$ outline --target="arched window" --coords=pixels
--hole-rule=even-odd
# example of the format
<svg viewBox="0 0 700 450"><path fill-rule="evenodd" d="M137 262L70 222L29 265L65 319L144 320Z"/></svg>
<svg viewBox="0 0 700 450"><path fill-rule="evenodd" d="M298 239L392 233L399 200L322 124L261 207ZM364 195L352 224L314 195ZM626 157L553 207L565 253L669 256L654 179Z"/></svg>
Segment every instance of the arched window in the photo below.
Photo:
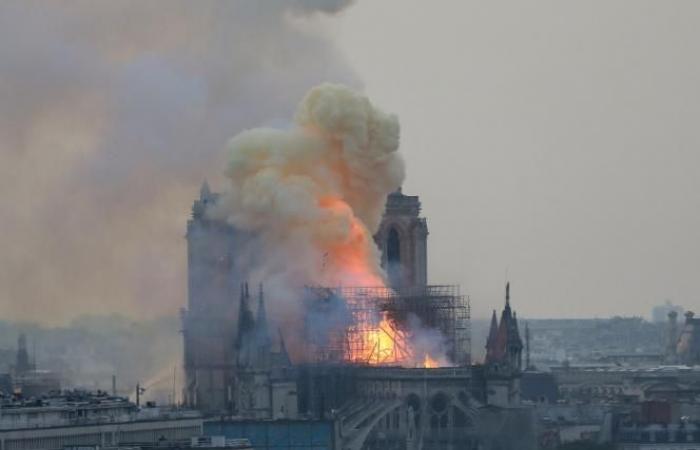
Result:
<svg viewBox="0 0 700 450"><path fill-rule="evenodd" d="M394 264L400 263L400 237L397 228L391 227L388 234L387 243L387 261L390 266Z"/></svg>
<svg viewBox="0 0 700 450"><path fill-rule="evenodd" d="M388 231L386 247L386 269L389 280L392 286L396 287L401 285L403 281L402 276L401 253L400 246L401 248L401 240L399 232L393 225Z"/></svg>

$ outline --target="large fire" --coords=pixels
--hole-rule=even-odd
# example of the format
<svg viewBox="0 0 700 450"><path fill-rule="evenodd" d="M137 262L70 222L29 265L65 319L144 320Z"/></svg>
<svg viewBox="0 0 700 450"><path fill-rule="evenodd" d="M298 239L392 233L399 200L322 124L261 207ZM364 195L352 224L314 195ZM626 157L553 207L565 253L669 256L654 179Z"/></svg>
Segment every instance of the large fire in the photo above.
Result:
<svg viewBox="0 0 700 450"><path fill-rule="evenodd" d="M375 327L368 323L358 323L347 332L356 334L352 340L356 344L353 348L349 348L345 359L352 362L374 365L395 365L430 368L436 368L442 365L429 354L425 353L422 360L412 347L409 339L405 333L392 324L386 313L382 313L382 319Z"/></svg>
<svg viewBox="0 0 700 450"><path fill-rule="evenodd" d="M394 327L384 313L381 321L376 325L365 323L355 324L348 332L357 334L351 338L354 344L353 348L349 348L346 359L352 362L376 365L401 365L411 360L412 354L408 341L402 332Z"/></svg>
<svg viewBox="0 0 700 450"><path fill-rule="evenodd" d="M337 197L325 196L319 200L318 207L328 212L331 217L345 217L348 221L347 235L341 240L334 239L329 243L324 243L324 265L329 265L329 272L337 277L340 273L340 279L328 280L333 284L348 283L359 286L378 286L385 287L385 279L378 273L377 255L373 253L374 245L371 235L364 224L354 215L352 209L344 200ZM351 362L375 365L417 365L428 368L439 367L437 361L426 354L423 360L417 361L409 340L405 333L391 321L386 312L378 312L380 320L366 320L354 324L347 330L351 335L344 359Z"/></svg>
<svg viewBox="0 0 700 450"><path fill-rule="evenodd" d="M428 354L426 352L423 362L423 367L426 368L435 368L440 367L440 364Z"/></svg>
<svg viewBox="0 0 700 450"><path fill-rule="evenodd" d="M226 172L231 189L219 203L216 211L238 228L255 233L263 244L265 266L263 272L276 275L279 285L296 285L300 282L324 286L386 286L372 232L380 225L386 197L403 183L404 167L399 153L399 126L397 118L378 109L365 97L343 86L323 85L309 91L298 107L292 128L287 130L256 129L243 132L229 142L229 162ZM347 331L353 344L341 355L345 360L369 364L421 365L423 354L415 354L405 333L377 306L376 314L351 325Z"/></svg>

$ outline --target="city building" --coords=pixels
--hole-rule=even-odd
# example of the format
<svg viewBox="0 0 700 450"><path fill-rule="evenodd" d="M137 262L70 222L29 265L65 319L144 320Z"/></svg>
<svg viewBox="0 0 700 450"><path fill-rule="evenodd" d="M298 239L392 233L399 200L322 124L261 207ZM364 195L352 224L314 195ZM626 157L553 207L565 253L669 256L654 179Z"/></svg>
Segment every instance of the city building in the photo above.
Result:
<svg viewBox="0 0 700 450"><path fill-rule="evenodd" d="M687 311L685 314L685 322L681 328L676 351L676 355L679 363L687 365L700 365L700 318L695 318L693 312Z"/></svg>
<svg viewBox="0 0 700 450"><path fill-rule="evenodd" d="M662 323L666 321L670 313L673 312L678 316L683 315L684 313L684 309L682 306L674 304L669 300L666 300L664 304L658 305L653 307L651 312L651 316L652 322L658 323Z"/></svg>
<svg viewBox="0 0 700 450"><path fill-rule="evenodd" d="M203 434L203 419L199 413L191 410L163 409L152 405L146 408L140 408L125 398L112 396L103 392L91 393L79 391L72 391L36 399L25 399L17 397L3 400L0 406L0 448L4 450L60 450L71 447L89 447L94 448L107 447L142 446L151 447L167 443L180 445L189 442L191 438Z"/></svg>
<svg viewBox="0 0 700 450"><path fill-rule="evenodd" d="M18 338L18 342L16 356L16 361L11 379L12 383L12 392L20 394L26 398L42 396L51 392L55 392L61 390L61 380L59 374L49 370L38 369L35 363L30 361L30 357L27 348L27 341L25 333L21 333Z"/></svg>
<svg viewBox="0 0 700 450"><path fill-rule="evenodd" d="M220 419L218 435L248 438L256 449L268 441L252 435L235 436L240 427L262 433L284 433L265 424L271 420L311 427L332 421L335 448L349 449L422 448L493 448L526 450L534 447L533 411L519 402L519 379L522 373L522 346L516 316L510 305L510 286L506 286L506 302L493 338L488 344L490 354L486 365L471 366L468 298L460 294L459 287L429 285L427 277L427 223L420 215L420 198L397 191L389 195L382 223L375 238L391 287L361 286L307 286L302 294L303 324L299 330L305 344L303 361L293 361L287 353L284 336L268 322L263 284L253 296L247 280L255 263L247 246L257 238L236 229L207 213L220 197L204 185L192 209L192 218L188 224L188 306L182 311L185 376L185 404ZM414 326L436 343L446 359L439 365L425 349L425 358L408 367L396 363L406 352L404 345L415 335L405 330ZM386 346L366 349L365 335L385 332ZM382 320L393 325L391 333L377 325ZM253 313L253 297L257 297L257 309ZM516 430L517 440L509 431Z"/></svg>

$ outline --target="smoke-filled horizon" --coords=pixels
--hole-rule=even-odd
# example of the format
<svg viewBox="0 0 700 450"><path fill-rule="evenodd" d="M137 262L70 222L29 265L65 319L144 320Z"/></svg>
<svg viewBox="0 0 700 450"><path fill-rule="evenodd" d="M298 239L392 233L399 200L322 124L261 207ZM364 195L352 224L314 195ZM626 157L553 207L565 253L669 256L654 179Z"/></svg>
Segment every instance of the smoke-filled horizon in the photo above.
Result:
<svg viewBox="0 0 700 450"><path fill-rule="evenodd" d="M402 151L408 168L404 192L420 196L429 226L429 280L438 283L459 283L471 297L473 316L486 317L502 304L506 273L513 283L513 307L526 317L647 315L651 306L670 300L692 310L696 303L695 274L700 270L698 146L698 27L700 4L692 1L657 2L641 0L568 4L549 0L495 4L447 0L439 6L415 0L360 1L324 0L157 1L11 0L0 2L0 314L7 319L65 323L80 315L119 312L140 318L172 313L186 302L185 224L202 180L209 179L215 191L225 188L226 142L231 136L257 125L286 128L298 101L309 88L325 81L363 87L365 94L402 119Z"/></svg>
<svg viewBox="0 0 700 450"><path fill-rule="evenodd" d="M120 312L138 318L172 313L185 304L186 286L185 226L192 202L203 179L214 179L214 185L222 185L226 141L241 130L258 125L287 125L299 98L313 86L327 80L358 86L359 80L336 51L322 20L345 9L350 0L238 1L138 1L98 2L78 0L52 2L12 0L0 4L0 288L0 313L1 317L61 324L81 314Z"/></svg>

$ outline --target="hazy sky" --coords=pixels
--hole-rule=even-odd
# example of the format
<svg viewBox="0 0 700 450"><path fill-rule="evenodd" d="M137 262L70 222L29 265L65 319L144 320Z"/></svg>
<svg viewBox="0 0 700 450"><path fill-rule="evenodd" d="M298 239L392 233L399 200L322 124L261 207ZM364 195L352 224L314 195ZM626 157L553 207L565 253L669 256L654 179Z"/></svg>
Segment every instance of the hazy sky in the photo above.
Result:
<svg viewBox="0 0 700 450"><path fill-rule="evenodd" d="M310 87L327 80L363 88L379 107L399 115L408 176L404 191L421 196L430 227L429 276L434 283L460 283L471 298L475 317L501 306L506 271L512 283L513 302L521 315L529 317L647 315L651 306L667 299L700 310L693 282L700 271L700 152L700 57L700 4L696 1L658 1L514 2L386 0L332 1L313 0L165 1L6 1L0 4L0 315L57 322L85 312L125 311L137 316L174 312L184 303L186 257L183 236L191 202L203 177L220 183L226 139L255 125L285 125L296 103Z"/></svg>
<svg viewBox="0 0 700 450"><path fill-rule="evenodd" d="M511 2L387 0L358 2L337 21L340 45L373 100L399 115L402 126L402 148L409 169L405 192L420 195L430 228L430 277L433 282L459 282L471 296L474 315L485 315L492 306L500 307L506 270L511 280L515 306L523 316L606 316L611 314L648 315L650 307L667 299L700 310L697 282L700 266L700 5L697 1L543 1Z"/></svg>
<svg viewBox="0 0 700 450"><path fill-rule="evenodd" d="M242 0L230 1L208 0L98 0L5 0L0 3L0 317L61 322L81 314L119 311L136 317L175 313L184 305L186 294L186 255L184 237L189 210L203 180L222 178L226 159L224 148L228 139L243 129L261 125L287 125L297 103L309 88L326 80L359 85L353 70L343 62L329 34L317 24L320 16L333 14L347 5L348 0Z"/></svg>

